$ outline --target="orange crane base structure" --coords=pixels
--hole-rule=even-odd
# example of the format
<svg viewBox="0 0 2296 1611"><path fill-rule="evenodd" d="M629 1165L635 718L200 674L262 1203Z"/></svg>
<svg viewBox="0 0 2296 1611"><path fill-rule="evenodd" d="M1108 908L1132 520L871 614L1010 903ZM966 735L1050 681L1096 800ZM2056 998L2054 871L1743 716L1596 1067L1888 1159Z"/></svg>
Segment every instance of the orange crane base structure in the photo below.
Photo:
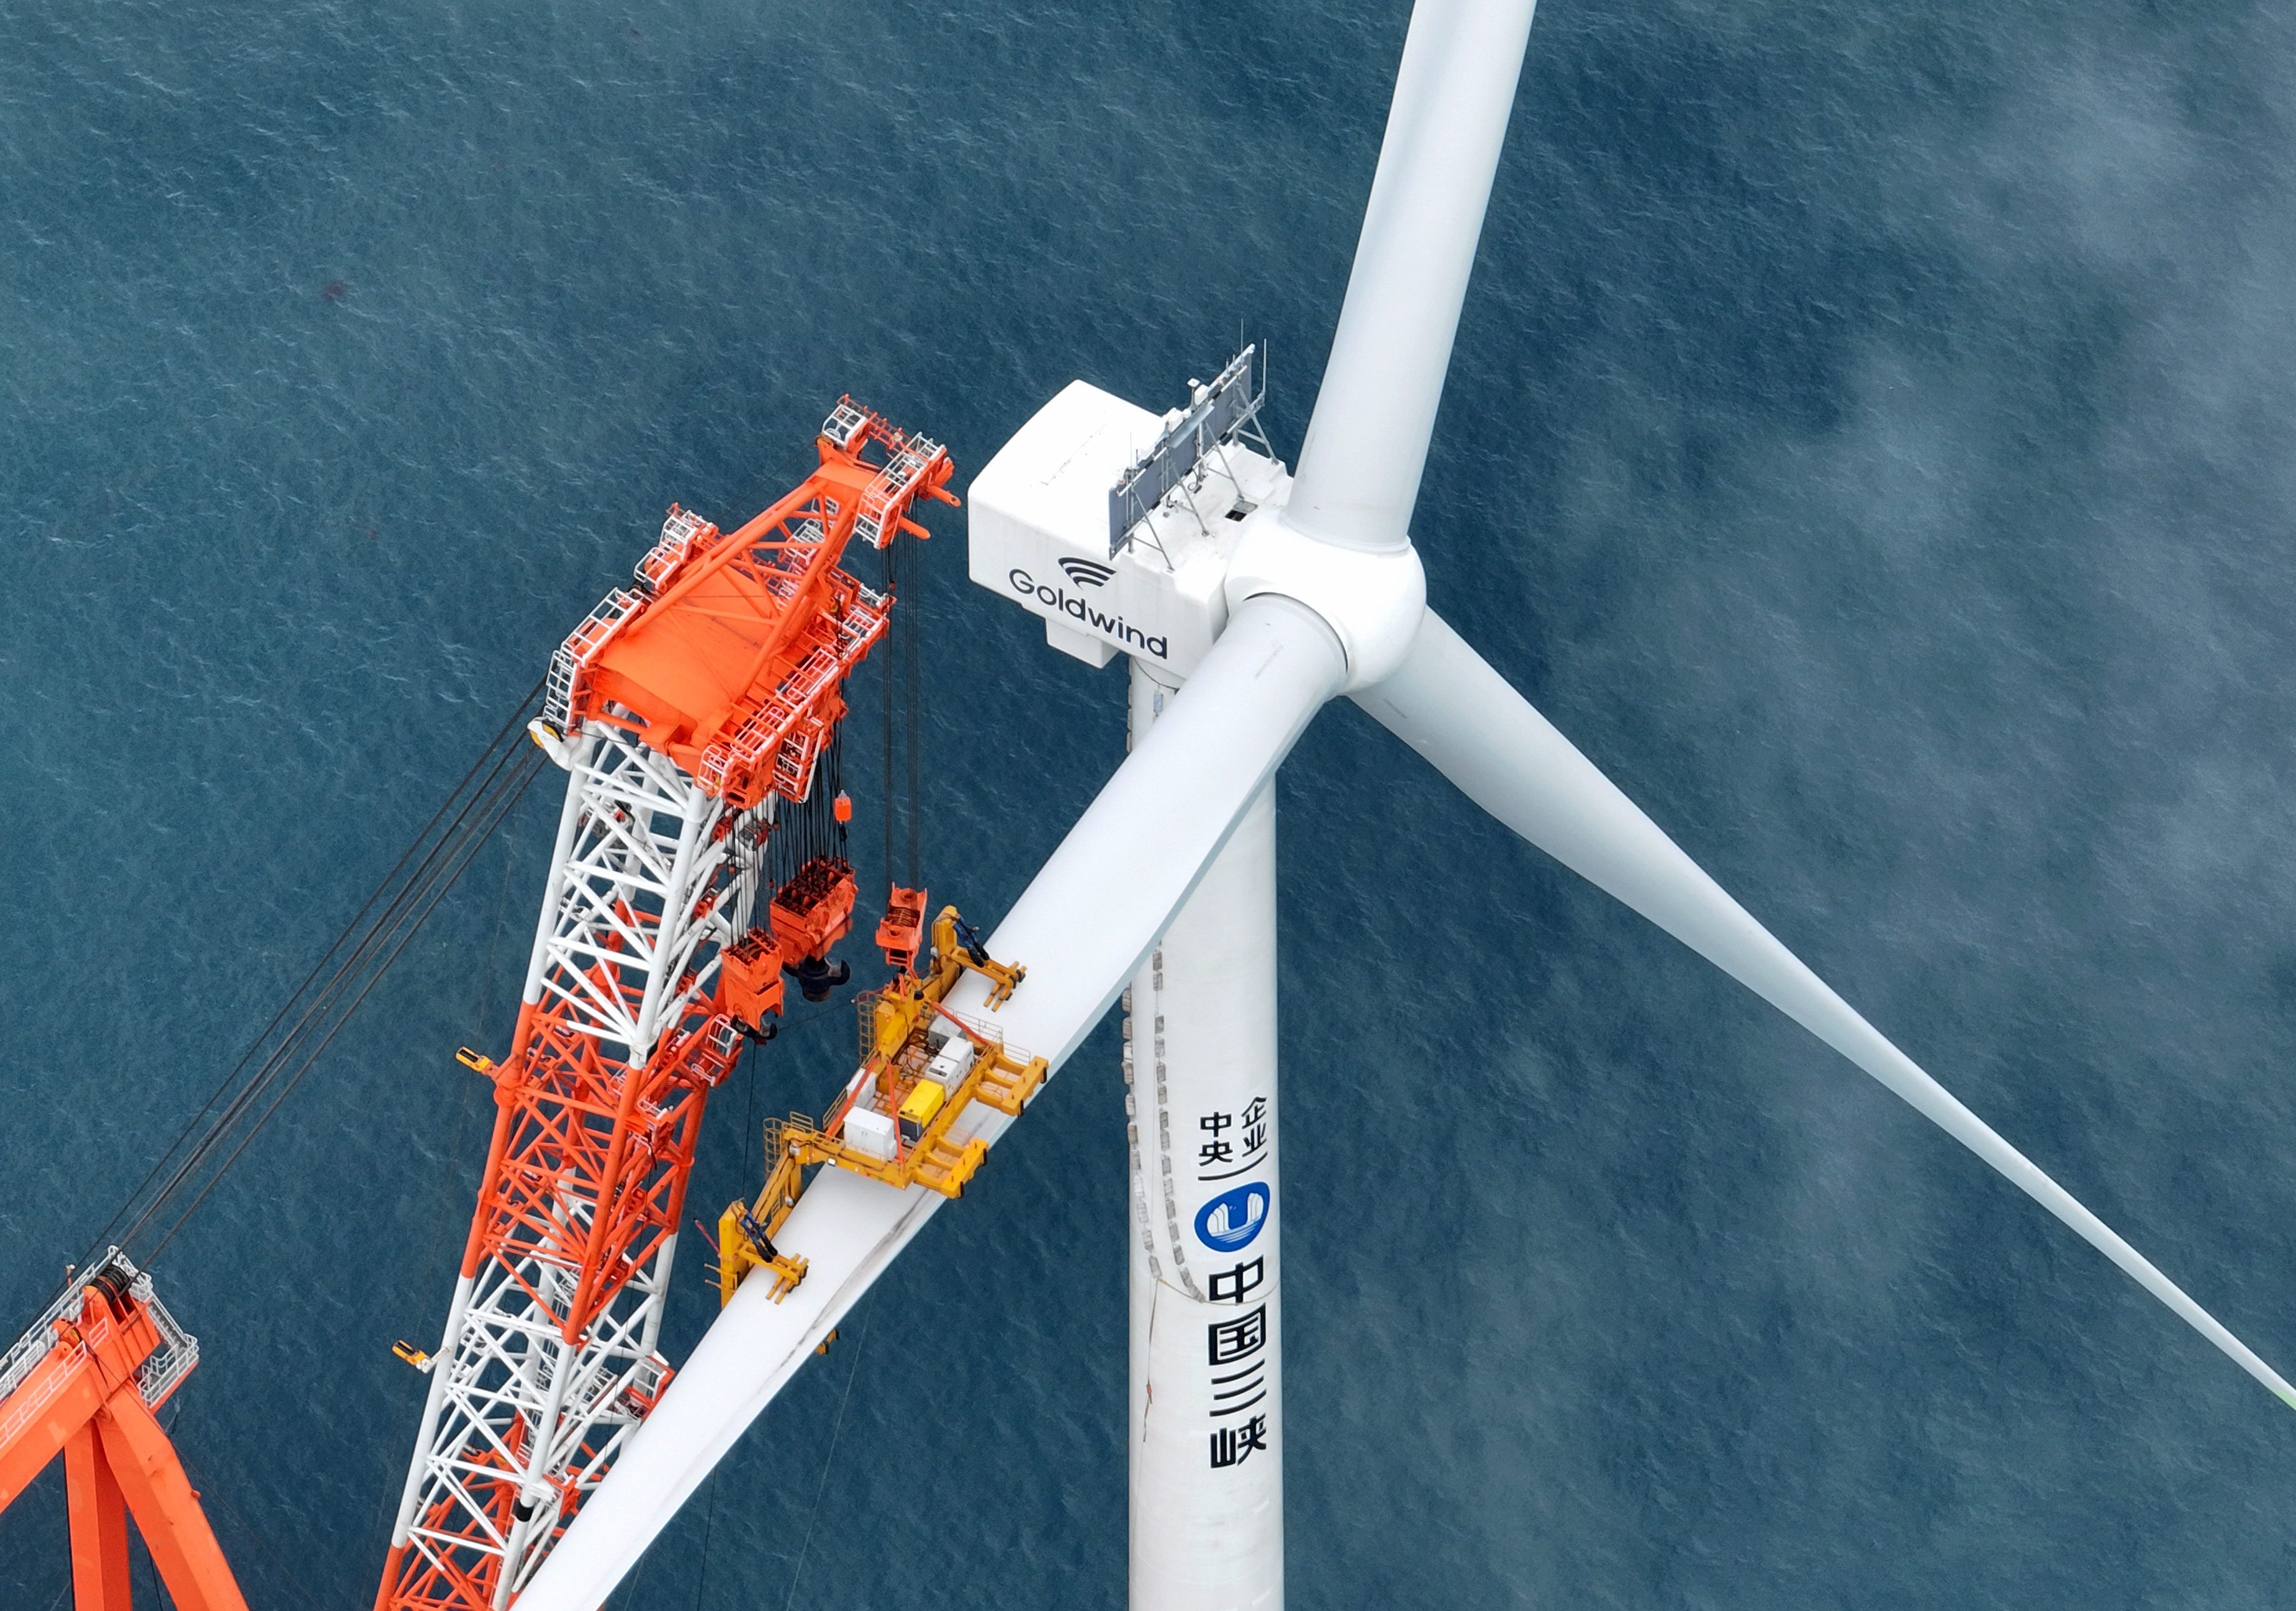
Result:
<svg viewBox="0 0 2296 1611"><path fill-rule="evenodd" d="M197 1341L183 1332L153 1295L151 1283L116 1247L0 1360L0 1511L4 1509L61 1454L65 1463L76 1611L131 1611L127 1519L132 1513L168 1591L181 1611L246 1611L246 1605L176 1452L154 1414L197 1362Z"/></svg>

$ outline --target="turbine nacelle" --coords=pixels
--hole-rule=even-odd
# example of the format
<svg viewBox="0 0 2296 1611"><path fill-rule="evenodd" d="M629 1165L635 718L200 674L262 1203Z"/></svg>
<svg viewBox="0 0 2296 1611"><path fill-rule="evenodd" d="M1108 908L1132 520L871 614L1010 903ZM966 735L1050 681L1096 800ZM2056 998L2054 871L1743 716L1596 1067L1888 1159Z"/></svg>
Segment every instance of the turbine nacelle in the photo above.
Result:
<svg viewBox="0 0 2296 1611"><path fill-rule="evenodd" d="M1078 380L1041 407L984 467L969 489L968 571L972 581L1015 601L1044 621L1050 645L1097 667L1121 652L1137 657L1169 683L1190 675L1227 625L1232 612L1226 582L1247 523L1260 509L1286 500L1291 478L1283 462L1239 441L1220 443L1111 541L1111 491L1179 415L1160 415Z"/></svg>
<svg viewBox="0 0 2296 1611"><path fill-rule="evenodd" d="M1042 618L1050 645L1097 667L1123 652L1140 659L1169 682L1187 676L1246 600L1268 594L1292 599L1321 618L1342 647L1350 693L1387 679L1406 657L1425 605L1424 571L1410 542L1375 550L1326 542L1291 507L1292 479L1282 462L1238 437L1212 443L1162 498L1111 544L1110 492L1180 413L1160 415L1078 380L1046 403L984 468L970 489L970 578Z"/></svg>

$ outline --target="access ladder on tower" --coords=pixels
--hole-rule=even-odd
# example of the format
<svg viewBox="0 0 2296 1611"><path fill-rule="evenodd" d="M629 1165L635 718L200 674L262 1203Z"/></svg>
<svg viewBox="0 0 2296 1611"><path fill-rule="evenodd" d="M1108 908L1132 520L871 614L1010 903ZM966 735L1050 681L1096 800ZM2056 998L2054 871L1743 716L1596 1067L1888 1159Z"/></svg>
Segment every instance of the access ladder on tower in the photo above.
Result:
<svg viewBox="0 0 2296 1611"><path fill-rule="evenodd" d="M883 634L893 601L840 568L848 544L926 535L910 516L921 497L955 503L945 449L898 430L847 399L828 418L805 483L730 534L675 505L627 587L603 599L554 656L535 739L570 773L521 1008L502 1062L466 1051L462 1060L494 1081L497 1120L441 1345L434 1356L404 1351L431 1379L375 1606L378 1611L497 1611L510 1605L660 1395L671 1372L656 1345L697 1134L708 1092L731 1073L745 1039L767 1039L787 969L811 993L829 975L824 958L850 928L854 880L840 849L849 809L832 776L845 679Z"/></svg>
<svg viewBox="0 0 2296 1611"><path fill-rule="evenodd" d="M198 1362L197 1341L180 1328L155 1296L150 1280L116 1247L62 1295L0 1361L0 1510L4 1510L60 1455L64 1459L76 1611L131 1611L127 1519L132 1515L168 1594L181 1611L246 1611L245 1602L179 1459L155 1415Z"/></svg>

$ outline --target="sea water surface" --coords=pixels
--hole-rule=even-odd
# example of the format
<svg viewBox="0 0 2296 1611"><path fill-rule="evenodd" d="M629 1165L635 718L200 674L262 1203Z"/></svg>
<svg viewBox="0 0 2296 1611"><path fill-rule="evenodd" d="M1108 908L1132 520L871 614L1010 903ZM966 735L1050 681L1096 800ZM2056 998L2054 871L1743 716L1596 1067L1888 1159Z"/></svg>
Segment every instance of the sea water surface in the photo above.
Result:
<svg viewBox="0 0 2296 1611"><path fill-rule="evenodd" d="M1144 4L21 3L0 14L0 1317L29 1314L676 501L742 519L842 391L948 442L965 478L1046 397L1078 375L1161 409L1249 332L1272 344L1271 435L1295 454L1329 343L1406 17L1391 0ZM1734 893L1899 1043L2283 1369L2296 1367L2296 9L2277 2L1549 0L1541 9L1415 521L1433 602ZM1320 717L1282 775L1289 1585L1294 1607L2243 1608L2296 1602L2296 1419L2052 1220L1798 1028L1488 821L1349 707ZM1124 1146L1112 1024L748 1438L613 1603L626 1608L1119 1607L1124 1596ZM490 1111L452 1051L507 1035L554 808L553 773L159 1266L162 1294L204 1345L172 1424L259 1611L367 1605L424 1386L390 1345L436 1337ZM1121 681L1048 652L1032 622L963 580L964 516L940 511L924 564L929 883L984 919L1009 904L1121 754ZM693 1197L700 1213L750 1186L765 1115L823 1105L852 1055L842 1010L796 1027L716 1097ZM54 1479L0 1519L0 1607L47 1611L67 1582ZM862 881L879 885L871 670L856 693ZM689 1255L667 1333L680 1357L715 1309Z"/></svg>

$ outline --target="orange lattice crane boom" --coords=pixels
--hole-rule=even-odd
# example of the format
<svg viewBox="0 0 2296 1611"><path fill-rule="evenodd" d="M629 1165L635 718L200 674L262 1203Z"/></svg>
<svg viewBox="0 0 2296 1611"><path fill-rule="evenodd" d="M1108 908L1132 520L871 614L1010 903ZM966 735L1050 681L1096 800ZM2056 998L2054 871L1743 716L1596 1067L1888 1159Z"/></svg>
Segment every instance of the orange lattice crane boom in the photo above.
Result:
<svg viewBox="0 0 2296 1611"><path fill-rule="evenodd" d="M493 1082L496 1122L439 1350L400 1353L431 1379L375 1603L376 1611L506 1611L660 1395L671 1373L658 1338L699 1129L709 1093L732 1074L745 1038L768 1037L787 972L811 1000L848 977L825 959L851 928L855 879L842 851L851 808L833 776L845 678L883 635L893 600L841 568L848 546L925 534L909 515L919 497L945 500L953 466L939 445L898 430L845 398L821 428L816 463L801 485L731 533L676 506L627 587L610 593L553 656L537 739L570 776L518 1018L501 1062L466 1049L461 1060Z"/></svg>

